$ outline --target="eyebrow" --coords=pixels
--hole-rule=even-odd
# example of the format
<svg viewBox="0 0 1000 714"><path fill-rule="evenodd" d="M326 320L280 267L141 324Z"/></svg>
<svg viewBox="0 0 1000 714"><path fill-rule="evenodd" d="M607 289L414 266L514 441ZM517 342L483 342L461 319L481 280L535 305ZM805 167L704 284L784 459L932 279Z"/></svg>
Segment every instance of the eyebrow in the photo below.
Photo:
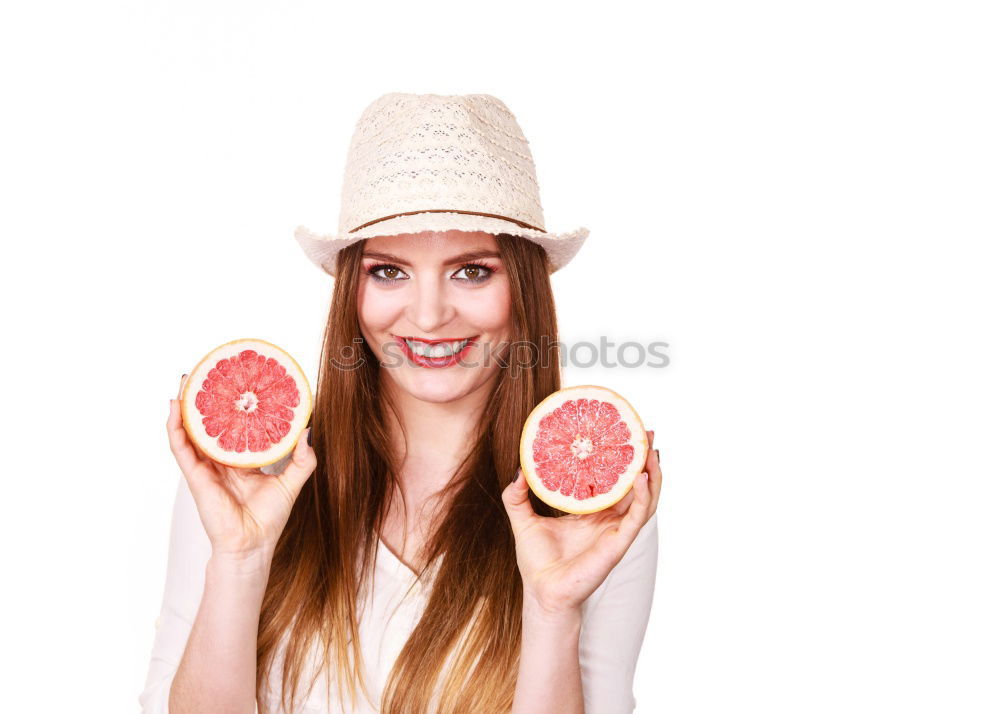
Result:
<svg viewBox="0 0 1000 714"><path fill-rule="evenodd" d="M475 250L465 252L452 257L446 260L444 264L449 265L466 262L472 260L483 258L500 258L499 252L490 250ZM368 258L372 258L384 260L410 267L410 263L401 257L386 253L371 251L365 251L363 257Z"/></svg>

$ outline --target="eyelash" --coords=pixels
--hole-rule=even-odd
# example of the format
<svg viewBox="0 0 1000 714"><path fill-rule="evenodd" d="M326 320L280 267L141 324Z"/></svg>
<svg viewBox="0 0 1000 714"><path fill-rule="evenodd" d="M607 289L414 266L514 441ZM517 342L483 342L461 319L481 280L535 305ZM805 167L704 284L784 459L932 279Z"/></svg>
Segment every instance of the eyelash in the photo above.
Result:
<svg viewBox="0 0 1000 714"><path fill-rule="evenodd" d="M476 261L472 261L463 265L459 270L463 270L470 267L476 267L487 273L479 278L466 278L461 281L465 282L469 282L473 284L479 284L489 279L497 270L484 263ZM400 282L400 279L387 278L374 274L378 271L385 268L394 268L401 270L398 266L391 264L384 263L373 265L366 270L366 273L375 280L382 283L387 283Z"/></svg>

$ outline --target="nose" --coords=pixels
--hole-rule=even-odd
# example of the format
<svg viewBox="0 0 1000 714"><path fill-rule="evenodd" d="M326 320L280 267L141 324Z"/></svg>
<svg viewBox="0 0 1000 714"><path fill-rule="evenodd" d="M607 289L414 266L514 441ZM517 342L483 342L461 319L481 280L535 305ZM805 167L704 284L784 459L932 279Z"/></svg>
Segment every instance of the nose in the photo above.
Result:
<svg viewBox="0 0 1000 714"><path fill-rule="evenodd" d="M440 281L430 277L416 280L416 295L415 302L411 303L409 319L414 325L426 335L432 335L441 327L449 322L453 317L455 310L449 298L447 286Z"/></svg>

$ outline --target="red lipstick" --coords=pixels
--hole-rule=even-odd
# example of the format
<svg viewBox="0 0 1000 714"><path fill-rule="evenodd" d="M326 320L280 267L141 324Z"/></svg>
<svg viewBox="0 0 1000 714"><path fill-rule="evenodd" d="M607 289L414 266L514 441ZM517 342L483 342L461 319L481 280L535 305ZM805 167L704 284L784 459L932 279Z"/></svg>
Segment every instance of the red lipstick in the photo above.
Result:
<svg viewBox="0 0 1000 714"><path fill-rule="evenodd" d="M415 365L428 368L443 368L452 366L458 363L468 354L475 342L475 338L442 339L428 340L413 337L405 338L393 335L393 337L409 360ZM410 339L428 344L432 344L456 342L460 339L468 339L467 344L457 353L443 357L424 357L413 352L405 340Z"/></svg>

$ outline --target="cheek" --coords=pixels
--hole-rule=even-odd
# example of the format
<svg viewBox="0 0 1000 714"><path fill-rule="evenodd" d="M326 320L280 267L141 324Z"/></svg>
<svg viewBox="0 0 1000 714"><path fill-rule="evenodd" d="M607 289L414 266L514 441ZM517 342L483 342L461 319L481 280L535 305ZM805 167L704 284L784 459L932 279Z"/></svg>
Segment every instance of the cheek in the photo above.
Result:
<svg viewBox="0 0 1000 714"><path fill-rule="evenodd" d="M507 284L503 282L484 290L479 291L474 299L466 302L462 311L467 321L483 330L498 333L507 331L510 325L511 315L510 293Z"/></svg>
<svg viewBox="0 0 1000 714"><path fill-rule="evenodd" d="M399 297L394 295L392 291L382 291L372 288L370 284L366 281L359 286L358 295L358 317L363 328L369 331L387 330L397 318L401 310Z"/></svg>

